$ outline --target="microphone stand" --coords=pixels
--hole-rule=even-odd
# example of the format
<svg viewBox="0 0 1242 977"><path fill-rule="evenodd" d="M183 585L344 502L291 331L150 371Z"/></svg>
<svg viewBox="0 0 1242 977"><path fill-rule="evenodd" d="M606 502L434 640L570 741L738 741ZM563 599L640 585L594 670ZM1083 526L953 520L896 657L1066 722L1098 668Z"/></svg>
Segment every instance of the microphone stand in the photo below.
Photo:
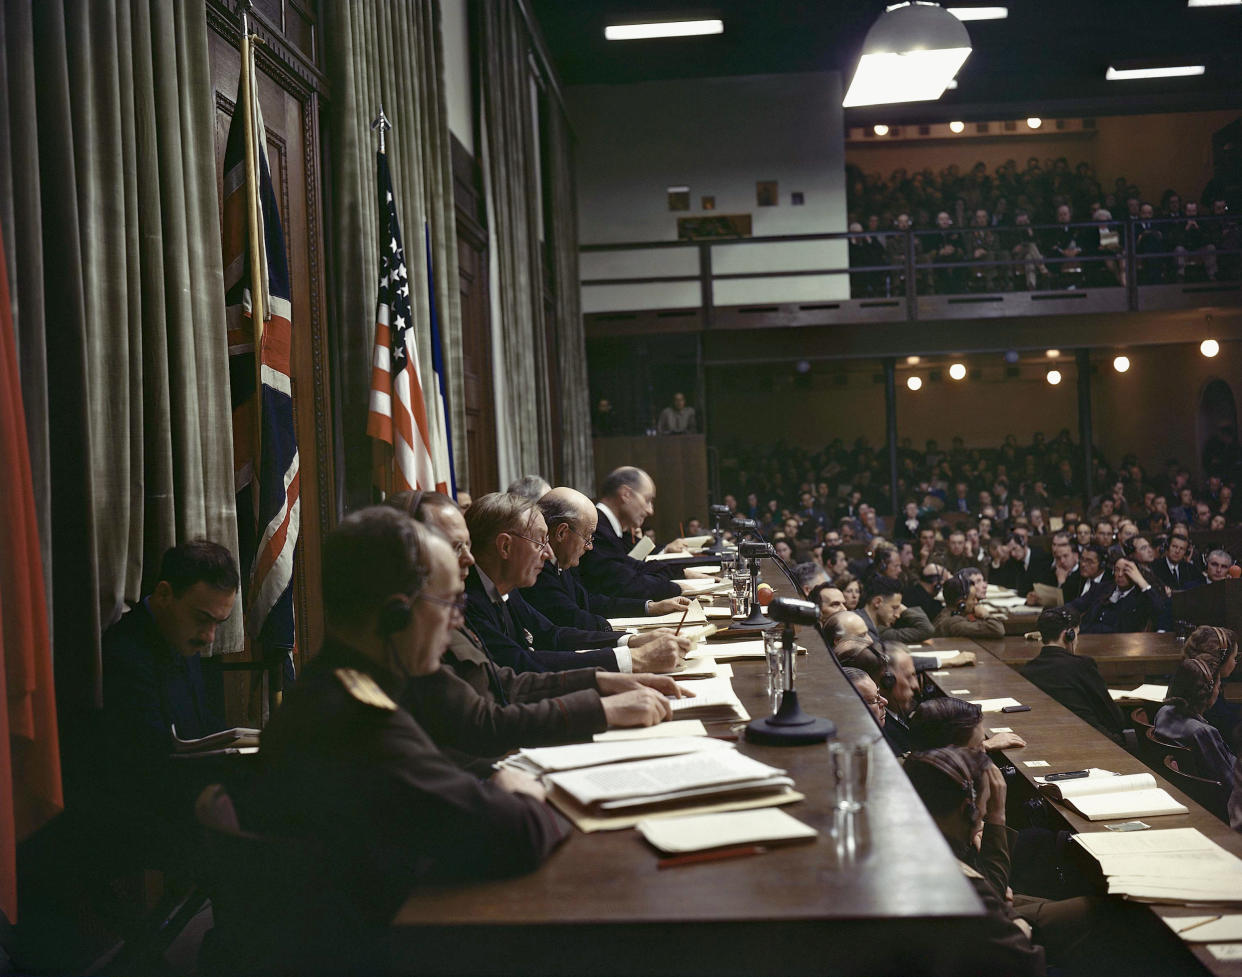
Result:
<svg viewBox="0 0 1242 977"><path fill-rule="evenodd" d="M748 560L751 579L750 590L751 609L749 615L741 621L735 623L739 627L766 630L776 626L776 622L770 619L764 614L758 599L758 581L760 557L752 556Z"/></svg>
<svg viewBox="0 0 1242 977"><path fill-rule="evenodd" d="M793 623L785 622L782 636L783 678L781 705L773 716L752 721L747 728L746 741L764 745L787 746L821 743L836 735L836 726L831 720L812 717L802 711L793 682L794 633Z"/></svg>

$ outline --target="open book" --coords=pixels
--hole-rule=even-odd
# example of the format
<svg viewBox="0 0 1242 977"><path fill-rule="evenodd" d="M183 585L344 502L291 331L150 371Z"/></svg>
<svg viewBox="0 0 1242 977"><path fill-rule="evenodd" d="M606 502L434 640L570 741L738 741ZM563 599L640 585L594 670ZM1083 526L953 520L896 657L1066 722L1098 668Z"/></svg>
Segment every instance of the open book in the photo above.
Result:
<svg viewBox="0 0 1242 977"><path fill-rule="evenodd" d="M669 703L675 717L679 719L696 718L706 721L746 721L751 718L733 688L730 679L725 676L701 680L680 682L687 688L695 693L694 697L672 698Z"/></svg>
<svg viewBox="0 0 1242 977"><path fill-rule="evenodd" d="M228 748L239 751L246 750L252 752L258 751L260 731L252 728L238 727L217 732L200 738L185 740L177 736L176 728L172 725L173 749L175 754L199 754L218 751Z"/></svg>
<svg viewBox="0 0 1242 977"><path fill-rule="evenodd" d="M1189 813L1188 809L1156 784L1155 778L1149 773L1121 776L1091 776L1082 779L1040 784L1040 791L1067 804L1091 821Z"/></svg>
<svg viewBox="0 0 1242 977"><path fill-rule="evenodd" d="M547 779L555 790L562 791L578 804L590 810L610 811L706 798L784 791L793 784L784 772L727 748L708 752L606 765L550 774Z"/></svg>

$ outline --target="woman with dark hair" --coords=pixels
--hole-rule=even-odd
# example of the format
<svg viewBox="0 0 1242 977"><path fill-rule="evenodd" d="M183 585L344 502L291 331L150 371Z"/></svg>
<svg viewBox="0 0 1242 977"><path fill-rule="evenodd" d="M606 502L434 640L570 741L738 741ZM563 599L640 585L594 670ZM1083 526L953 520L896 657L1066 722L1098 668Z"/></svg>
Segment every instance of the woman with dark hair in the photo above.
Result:
<svg viewBox="0 0 1242 977"><path fill-rule="evenodd" d="M833 585L843 593L845 609L852 611L857 609L861 595L861 585L857 578L849 573L843 573L833 581Z"/></svg>
<svg viewBox="0 0 1242 977"><path fill-rule="evenodd" d="M910 719L910 737L914 750L928 750L951 746L956 746L985 751L1025 746L1025 741L1015 733L1005 731L986 738L981 706L949 695L927 700L919 704Z"/></svg>
<svg viewBox="0 0 1242 977"><path fill-rule="evenodd" d="M1157 713L1154 722L1155 734L1191 750L1191 774L1221 782L1228 791L1233 787L1235 757L1218 730L1202 717L1219 696L1221 667L1233 653L1227 644L1225 651L1215 657L1188 657L1183 659L1174 674L1165 703Z"/></svg>

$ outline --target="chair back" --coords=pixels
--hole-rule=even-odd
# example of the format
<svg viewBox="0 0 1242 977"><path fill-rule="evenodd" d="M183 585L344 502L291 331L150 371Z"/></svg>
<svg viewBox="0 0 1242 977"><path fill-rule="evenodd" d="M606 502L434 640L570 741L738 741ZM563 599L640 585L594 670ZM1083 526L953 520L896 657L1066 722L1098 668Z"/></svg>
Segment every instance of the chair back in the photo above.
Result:
<svg viewBox="0 0 1242 977"><path fill-rule="evenodd" d="M1168 780L1203 808L1222 820L1228 822L1227 810L1228 792L1224 784L1219 781L1198 776L1182 770L1177 758L1167 755L1163 759L1164 773Z"/></svg>

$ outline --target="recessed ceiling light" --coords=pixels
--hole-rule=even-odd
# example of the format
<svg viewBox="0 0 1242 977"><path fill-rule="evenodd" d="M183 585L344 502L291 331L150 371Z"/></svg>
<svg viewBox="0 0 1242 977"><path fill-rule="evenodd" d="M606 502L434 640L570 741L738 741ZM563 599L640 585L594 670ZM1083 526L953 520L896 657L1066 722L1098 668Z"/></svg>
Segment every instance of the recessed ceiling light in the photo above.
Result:
<svg viewBox="0 0 1242 977"><path fill-rule="evenodd" d="M1199 76L1205 73L1205 65L1181 65L1160 67L1121 69L1110 66L1106 72L1106 80L1131 80Z"/></svg>
<svg viewBox="0 0 1242 977"><path fill-rule="evenodd" d="M918 365L921 361L919 356L915 355L911 355L906 357L906 363L910 365Z"/></svg>
<svg viewBox="0 0 1242 977"><path fill-rule="evenodd" d="M963 132L965 128L965 124L961 121L951 121L948 126L952 132L959 134Z"/></svg>
<svg viewBox="0 0 1242 977"><path fill-rule="evenodd" d="M697 36L723 33L723 21L719 19L667 22L653 22L605 26L605 36L607 40L636 40L669 37Z"/></svg>
<svg viewBox="0 0 1242 977"><path fill-rule="evenodd" d="M919 376L915 375L909 377L906 382L908 389L912 391L917 391L922 388L923 382Z"/></svg>
<svg viewBox="0 0 1242 977"><path fill-rule="evenodd" d="M886 136L889 132L889 126L882 124L877 124L872 128L876 136Z"/></svg>
<svg viewBox="0 0 1242 977"><path fill-rule="evenodd" d="M1038 117L1030 117L1026 119L1027 126L1032 130L1040 128L1042 125L1042 119Z"/></svg>
<svg viewBox="0 0 1242 977"><path fill-rule="evenodd" d="M1061 355L1061 351L1058 349L1048 349L1046 352L1046 356L1051 359L1057 358Z"/></svg>
<svg viewBox="0 0 1242 977"><path fill-rule="evenodd" d="M983 6L981 7L946 7L947 11L961 21L973 21L1006 19L1008 15L1008 8L1004 6Z"/></svg>

